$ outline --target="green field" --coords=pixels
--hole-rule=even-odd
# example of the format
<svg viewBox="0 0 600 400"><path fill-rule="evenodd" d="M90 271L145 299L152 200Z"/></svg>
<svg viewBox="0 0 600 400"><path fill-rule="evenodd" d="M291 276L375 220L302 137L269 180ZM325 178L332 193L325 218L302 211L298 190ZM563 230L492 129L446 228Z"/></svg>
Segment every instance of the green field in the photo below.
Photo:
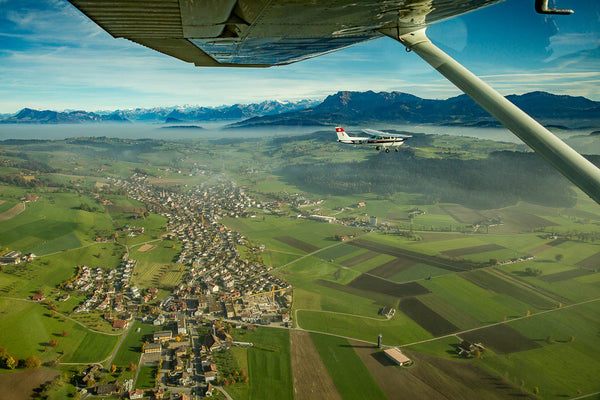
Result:
<svg viewBox="0 0 600 400"><path fill-rule="evenodd" d="M141 348L145 341L152 342L152 337L153 333L162 329L162 327L158 327L150 324L145 324L140 321L135 321L131 327L127 336L121 345L112 363L118 367L128 367L132 361L136 366L141 356ZM140 332L136 332L139 327Z"/></svg>
<svg viewBox="0 0 600 400"><path fill-rule="evenodd" d="M345 339L332 336L312 333L311 338L332 379L339 393L344 400L381 399L386 399L386 397L373 378L349 342Z"/></svg>
<svg viewBox="0 0 600 400"><path fill-rule="evenodd" d="M580 393L591 393L600 391L600 382L597 378L597 372L600 368L600 349L597 344L598 340L598 321L600 317L600 302L595 302L561 310L513 322L510 326L542 345L542 348L511 354L507 356L487 355L480 361L483 366L499 374L508 373L509 378L516 383L523 381L529 390L539 387L542 398L558 399L566 397L576 397Z"/></svg>
<svg viewBox="0 0 600 400"><path fill-rule="evenodd" d="M335 235L351 235L360 230L334 224L330 224L308 220L300 220L288 217L266 215L264 220L260 218L240 219L224 218L223 223L232 229L248 236L253 243L266 245L268 249L285 251L293 253L304 254L301 250L273 239L273 238L288 235L293 231L292 237L320 248L326 247L338 243L334 238Z"/></svg>
<svg viewBox="0 0 600 400"><path fill-rule="evenodd" d="M256 400L269 399L293 399L293 389L291 365L289 332L285 330L264 328L259 327L256 332L244 331L236 333L236 339L254 343L254 347L247 348L247 357L249 380L249 392L247 398Z"/></svg>
<svg viewBox="0 0 600 400"><path fill-rule="evenodd" d="M139 389L139 388L148 389L154 388L155 384L155 380L157 372L157 365L151 365L149 366L141 366L138 377L135 387Z"/></svg>
<svg viewBox="0 0 600 400"><path fill-rule="evenodd" d="M43 361L49 361L60 357L61 362L80 362L84 363L99 362L105 359L113 350L120 336L113 336L93 332L77 324L58 315L53 316L52 312L36 303L20 301L0 299L0 309L2 325L0 332L0 346L5 347L9 353L19 358L24 359L31 355L35 355ZM50 347L49 342L53 339L59 344L55 347ZM62 336L63 331L67 332L67 336Z"/></svg>
<svg viewBox="0 0 600 400"><path fill-rule="evenodd" d="M313 311L298 311L298 323L304 329L313 331L330 333L362 340L373 343L377 343L377 338L380 333L386 338L386 343L393 345L404 344L432 338L431 334L423 329L414 321L398 311L392 319L388 320L382 320L370 319L349 315L336 314Z"/></svg>
<svg viewBox="0 0 600 400"><path fill-rule="evenodd" d="M90 243L97 232L104 231L109 232L113 231L113 225L109 217L101 210L97 212L89 212L79 209L80 205L84 203L95 205L91 198L84 196L80 197L74 194L60 193L42 194L38 201L27 203L26 209L20 214L0 224L0 242L11 249L19 250L23 252L37 252L41 255L79 246L83 243Z"/></svg>

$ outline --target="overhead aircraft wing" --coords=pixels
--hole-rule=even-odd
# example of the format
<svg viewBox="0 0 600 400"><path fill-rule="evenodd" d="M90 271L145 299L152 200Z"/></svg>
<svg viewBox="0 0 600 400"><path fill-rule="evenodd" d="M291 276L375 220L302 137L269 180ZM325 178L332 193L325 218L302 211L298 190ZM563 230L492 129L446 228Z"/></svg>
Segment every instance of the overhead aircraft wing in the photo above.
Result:
<svg viewBox="0 0 600 400"><path fill-rule="evenodd" d="M598 203L600 203L600 169L571 148L438 48L427 37L425 31L428 25L504 0L68 0L75 6L114 37L123 37L153 49L199 66L253 66L262 67L292 63L385 35L402 43L408 50L412 50L463 91ZM570 14L572 10L551 8L548 0L535 0L536 11L546 14Z"/></svg>
<svg viewBox="0 0 600 400"><path fill-rule="evenodd" d="M77 8L114 37L125 38L155 50L199 66L255 66L259 67L288 64L383 36L380 30L396 30L401 34L417 30L442 20L474 10L503 0L256 0L163 0L159 1L127 0L68 0Z"/></svg>
<svg viewBox="0 0 600 400"><path fill-rule="evenodd" d="M398 134L380 131L368 128L364 128L366 129L362 129L362 132L366 133L366 134L378 136L376 135L382 135L400 138L411 138L414 136L410 135Z"/></svg>

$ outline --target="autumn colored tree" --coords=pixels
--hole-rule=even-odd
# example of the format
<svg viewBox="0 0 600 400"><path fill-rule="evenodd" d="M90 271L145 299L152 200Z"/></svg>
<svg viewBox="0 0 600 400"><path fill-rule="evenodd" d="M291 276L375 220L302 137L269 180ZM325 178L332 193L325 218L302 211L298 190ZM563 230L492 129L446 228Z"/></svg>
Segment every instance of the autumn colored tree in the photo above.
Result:
<svg viewBox="0 0 600 400"><path fill-rule="evenodd" d="M538 387L534 387L533 392L535 395L539 395L540 391Z"/></svg>
<svg viewBox="0 0 600 400"><path fill-rule="evenodd" d="M226 378L224 378L223 381L223 386L229 386L229 384L230 384L228 379Z"/></svg>
<svg viewBox="0 0 600 400"><path fill-rule="evenodd" d="M134 363L132 362L130 362L129 369L129 371L134 371L136 368Z"/></svg>
<svg viewBox="0 0 600 400"><path fill-rule="evenodd" d="M5 360L5 364L8 369L15 369L18 365L18 359L15 357L11 355L8 355Z"/></svg>
<svg viewBox="0 0 600 400"><path fill-rule="evenodd" d="M110 368L110 372L113 373L117 372L116 371L116 365L112 364Z"/></svg>
<svg viewBox="0 0 600 400"><path fill-rule="evenodd" d="M52 339L49 341L49 345L53 347L55 347L59 344L58 343L56 339Z"/></svg>
<svg viewBox="0 0 600 400"><path fill-rule="evenodd" d="M68 332L65 330L63 330L61 334L62 337L64 337L68 336Z"/></svg>
<svg viewBox="0 0 600 400"><path fill-rule="evenodd" d="M244 376L243 381L245 383L247 383L249 381L249 377L248 376Z"/></svg>
<svg viewBox="0 0 600 400"><path fill-rule="evenodd" d="M38 368L41 366L41 362L40 359L35 356L31 355L33 356L29 356L25 361L25 367L29 369Z"/></svg>

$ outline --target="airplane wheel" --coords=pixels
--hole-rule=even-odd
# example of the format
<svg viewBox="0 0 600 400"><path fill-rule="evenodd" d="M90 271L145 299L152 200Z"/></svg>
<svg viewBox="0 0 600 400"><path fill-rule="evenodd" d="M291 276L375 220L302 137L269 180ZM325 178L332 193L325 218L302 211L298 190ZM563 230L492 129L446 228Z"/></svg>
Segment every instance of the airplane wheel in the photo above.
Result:
<svg viewBox="0 0 600 400"><path fill-rule="evenodd" d="M389 148L386 148L385 151L387 153L391 152L390 151Z"/></svg>
<svg viewBox="0 0 600 400"><path fill-rule="evenodd" d="M399 152L399 148L398 150L396 147L395 152Z"/></svg>
<svg viewBox="0 0 600 400"><path fill-rule="evenodd" d="M382 148L380 146L376 146L376 150L378 151Z"/></svg>

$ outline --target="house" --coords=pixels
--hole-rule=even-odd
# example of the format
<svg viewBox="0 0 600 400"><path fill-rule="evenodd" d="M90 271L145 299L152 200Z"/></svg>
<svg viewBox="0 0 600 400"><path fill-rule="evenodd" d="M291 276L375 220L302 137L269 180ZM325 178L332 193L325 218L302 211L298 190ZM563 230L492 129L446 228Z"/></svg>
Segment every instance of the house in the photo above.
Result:
<svg viewBox="0 0 600 400"><path fill-rule="evenodd" d="M215 381L217 377L217 373L215 372L210 371L204 373L204 378L206 383L213 381Z"/></svg>
<svg viewBox="0 0 600 400"><path fill-rule="evenodd" d="M126 329L128 325L128 321L119 319L115 319L113 322L113 329Z"/></svg>
<svg viewBox="0 0 600 400"><path fill-rule="evenodd" d="M34 295L33 294L32 299L34 301L43 301L45 299L45 295L42 293L38 293Z"/></svg>
<svg viewBox="0 0 600 400"><path fill-rule="evenodd" d="M165 319L164 315L160 314L153 322L153 325L158 326L163 325L165 323Z"/></svg>
<svg viewBox="0 0 600 400"><path fill-rule="evenodd" d="M146 354L157 353L161 353L162 347L161 343L146 343L144 347L144 353Z"/></svg>
<svg viewBox="0 0 600 400"><path fill-rule="evenodd" d="M155 399L160 400L158 399L163 399L164 395L164 388L162 387L160 387L156 389L155 388L153 394Z"/></svg>
<svg viewBox="0 0 600 400"><path fill-rule="evenodd" d="M171 339L172 339L172 331L168 330L166 331L159 331L154 333L153 336L154 342L158 342L167 341Z"/></svg>
<svg viewBox="0 0 600 400"><path fill-rule="evenodd" d="M144 391L141 389L135 389L134 391L130 391L129 394L129 399L140 399L144 397Z"/></svg>
<svg viewBox="0 0 600 400"><path fill-rule="evenodd" d="M184 372L183 371L182 376L179 380L179 385L184 386L189 386L193 384L193 379L190 377L188 373Z"/></svg>
<svg viewBox="0 0 600 400"><path fill-rule="evenodd" d="M207 335L205 340L205 344L208 350L208 351L212 351L222 346L222 342L221 341L217 336L213 334L208 334L210 335Z"/></svg>

